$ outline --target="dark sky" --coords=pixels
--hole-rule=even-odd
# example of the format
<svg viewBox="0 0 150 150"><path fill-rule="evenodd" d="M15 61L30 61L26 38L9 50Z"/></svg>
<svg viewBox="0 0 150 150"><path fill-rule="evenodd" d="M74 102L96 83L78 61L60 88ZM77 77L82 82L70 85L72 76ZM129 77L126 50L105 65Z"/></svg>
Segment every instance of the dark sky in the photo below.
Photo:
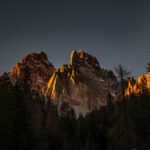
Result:
<svg viewBox="0 0 150 150"><path fill-rule="evenodd" d="M119 64L123 65L133 72L135 76L145 72L146 63L150 60L150 42L150 0L140 0L40 0L1 0L0 3L0 72L8 71L11 67L27 53L39 51L43 50L47 53L50 61L57 67L69 62L69 56L72 48L85 50L87 52L97 57L102 67L109 69L112 69Z"/></svg>

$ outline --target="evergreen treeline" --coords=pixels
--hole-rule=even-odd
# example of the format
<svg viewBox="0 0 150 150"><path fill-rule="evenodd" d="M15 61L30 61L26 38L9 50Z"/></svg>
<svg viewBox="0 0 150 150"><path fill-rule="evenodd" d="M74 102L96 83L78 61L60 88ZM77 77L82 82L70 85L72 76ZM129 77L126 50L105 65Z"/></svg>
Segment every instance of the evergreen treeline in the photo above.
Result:
<svg viewBox="0 0 150 150"><path fill-rule="evenodd" d="M119 100L114 103L110 100L107 107L103 107L98 110L96 109L91 112L84 117L81 114L77 119L72 108L70 108L68 104L64 102L59 109L59 115L56 107L50 103L50 101L46 104L42 100L37 93L32 94L26 89L20 86L19 82L14 86L12 86L7 74L0 79L0 149L4 150L63 150L128 150L132 149L143 150L150 149L150 97L145 95L139 96L141 97L132 96L124 102L125 101ZM110 97L108 95L108 100Z"/></svg>

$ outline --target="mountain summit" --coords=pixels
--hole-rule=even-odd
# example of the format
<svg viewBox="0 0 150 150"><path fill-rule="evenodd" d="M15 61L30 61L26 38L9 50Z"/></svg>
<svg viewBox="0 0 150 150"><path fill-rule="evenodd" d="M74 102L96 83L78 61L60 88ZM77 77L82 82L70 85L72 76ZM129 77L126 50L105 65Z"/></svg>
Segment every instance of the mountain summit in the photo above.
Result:
<svg viewBox="0 0 150 150"><path fill-rule="evenodd" d="M37 53L33 53L29 54L23 58L21 62L19 62L12 68L11 73L13 76L17 76L20 80L25 80L26 82L32 90L41 91L42 91L43 87L46 86L49 79L52 75L55 69L52 63L50 62L49 61L46 54L44 52L41 52Z"/></svg>
<svg viewBox="0 0 150 150"><path fill-rule="evenodd" d="M108 98L112 100L116 98L117 93L118 89L116 76L114 74L111 70L106 70L101 67L97 59L93 56L81 50L76 50L78 51L72 50L70 57L70 64L64 64L61 68L55 69L52 63L48 60L47 56L44 52L36 53L31 53L26 56L19 62L13 67L10 73L12 82L14 82L16 78L19 80L24 82L28 88L39 93L43 97L45 97L45 101L51 101L54 105L60 106L63 102L67 102L75 111L78 115L80 113L85 114L93 109L97 108L101 106L107 105Z"/></svg>
<svg viewBox="0 0 150 150"><path fill-rule="evenodd" d="M62 102L65 101L70 104L70 106L74 108L77 113L81 113L83 114L93 109L107 104L108 95L110 94L113 100L117 90L116 81L117 81L115 76L113 72L112 71L108 71L101 68L99 63L95 57L86 53L80 50L76 51L74 49L71 53L70 58L70 64L65 64L61 67L56 70L55 71L49 81L47 87L45 94L45 96L50 97L51 101L60 106Z"/></svg>
<svg viewBox="0 0 150 150"><path fill-rule="evenodd" d="M150 72L148 72L140 76L139 77L137 81L136 82L132 76L128 81L128 86L125 92L126 97L127 96L130 96L132 94L138 95L145 94L149 94L150 92Z"/></svg>

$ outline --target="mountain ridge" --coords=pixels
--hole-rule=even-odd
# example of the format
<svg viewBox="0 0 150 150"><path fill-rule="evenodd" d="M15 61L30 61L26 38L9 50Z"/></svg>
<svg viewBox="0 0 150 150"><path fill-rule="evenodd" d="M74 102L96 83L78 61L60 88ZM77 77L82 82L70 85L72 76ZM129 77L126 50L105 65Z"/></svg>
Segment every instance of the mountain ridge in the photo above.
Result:
<svg viewBox="0 0 150 150"><path fill-rule="evenodd" d="M16 79L24 82L26 87L33 91L39 92L39 95L44 96L46 102L50 100L54 104L60 106L63 101L67 102L70 106L74 108L77 114L81 113L84 114L95 108L106 105L109 93L113 99L115 99L117 90L118 89L117 85L117 81L116 77L110 69L109 71L102 68L101 67L96 57L89 54L81 50L72 50L70 57L70 64L63 64L62 67L55 69L53 64L48 60L46 53L42 52L36 53L32 53L27 55L19 62L15 65L9 73L13 84L17 83Z"/></svg>
<svg viewBox="0 0 150 150"><path fill-rule="evenodd" d="M118 86L118 82L117 78L113 72L113 71L102 68L96 57L89 54L81 50L72 50L70 57L70 64L64 64L60 67L56 69L52 63L48 59L46 53L42 52L36 53L32 53L27 55L19 62L15 65L9 73L12 83L15 84L17 80L24 81L24 85L32 91L35 91L39 93L39 95L43 96L46 102L50 101L59 107L63 102L67 102L75 110L76 114L85 114L93 109L98 108L102 106L106 106L109 100L115 101L120 94L120 87ZM141 82L133 80L132 76L128 82L128 86L125 91L125 95L129 96L134 93L138 95L139 87ZM144 76L139 77L143 84L147 85L147 75L142 75ZM146 74L150 75L149 73Z"/></svg>
<svg viewBox="0 0 150 150"><path fill-rule="evenodd" d="M112 71L108 71L101 68L99 63L95 57L84 52L85 51L79 50L77 51L73 50L70 56L70 64L63 65L63 66L57 69L56 70L53 75L48 84L45 95L47 95L53 101L58 105L61 105L62 101L65 101L69 103L76 111L76 112L84 114L89 111L97 107L104 106L102 105L107 105L107 97L111 91L112 95L113 100L117 87L115 87L116 89L111 88L117 81L115 76Z"/></svg>
<svg viewBox="0 0 150 150"><path fill-rule="evenodd" d="M132 77L129 78L128 83L127 90L126 88L125 94L126 96L130 96L130 95L134 94L138 96L142 95L143 94L149 94L150 92L150 72L147 72L139 76L137 80L136 80Z"/></svg>

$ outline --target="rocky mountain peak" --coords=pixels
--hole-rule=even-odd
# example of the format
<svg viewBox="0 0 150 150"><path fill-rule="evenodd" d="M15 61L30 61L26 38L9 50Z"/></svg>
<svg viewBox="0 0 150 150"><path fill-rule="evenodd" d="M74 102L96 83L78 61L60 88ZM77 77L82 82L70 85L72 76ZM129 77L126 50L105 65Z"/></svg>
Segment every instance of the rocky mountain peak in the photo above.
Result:
<svg viewBox="0 0 150 150"><path fill-rule="evenodd" d="M24 64L29 63L27 64L31 63L31 64L36 61L40 62L41 63L47 62L48 60L46 53L45 54L42 50L41 52L37 53L28 54L28 55L24 57L22 61Z"/></svg>
<svg viewBox="0 0 150 150"><path fill-rule="evenodd" d="M145 94L149 94L150 92L150 72L148 72L144 74L139 76L136 82L134 79L134 78L131 77L128 81L128 85L126 90L125 93L126 96L130 96L132 94L138 95Z"/></svg>
<svg viewBox="0 0 150 150"><path fill-rule="evenodd" d="M47 83L49 79L52 75L55 69L52 63L50 62L49 61L46 54L44 52L41 52L37 53L33 53L29 54L26 56L12 68L11 74L16 76L22 80L26 80L28 85L29 83L30 85L30 87L35 90L41 90Z"/></svg>
<svg viewBox="0 0 150 150"><path fill-rule="evenodd" d="M74 51L76 50L72 50L70 58L70 64L74 66L78 66L78 65L82 66L85 65L89 65L93 67L98 70L100 70L100 66L98 60L96 59L97 58L89 54L84 52L85 51L80 50Z"/></svg>
<svg viewBox="0 0 150 150"><path fill-rule="evenodd" d="M36 53L31 53L26 56L12 68L11 73L10 71L12 81L14 82L16 77L21 81L23 81L23 85L27 85L31 90L36 91L43 97L44 96L46 100L51 100L51 102L55 104L59 107L64 101L68 103L75 111L78 116L79 113L84 114L97 107L107 105L108 94L111 99L115 99L117 94L118 89L116 77L111 70L106 70L100 67L98 60L93 56L81 50L76 50L78 51L73 50L70 57L70 64L64 64L61 68L55 69L52 63L48 60L47 56L44 52Z"/></svg>
<svg viewBox="0 0 150 150"><path fill-rule="evenodd" d="M74 49L71 53L70 59L70 63L69 65L65 64L54 72L52 77L50 79L45 93L46 97L49 97L55 104L59 105L64 101L66 101L70 106L74 108L76 113L80 113L84 114L92 109L96 107L99 107L107 104L107 100L109 93L112 95L112 99L114 98L116 94L115 94L117 87L115 86L116 82L116 78L112 71L108 71L101 68L100 67L99 63L95 57L80 50L76 51Z"/></svg>

